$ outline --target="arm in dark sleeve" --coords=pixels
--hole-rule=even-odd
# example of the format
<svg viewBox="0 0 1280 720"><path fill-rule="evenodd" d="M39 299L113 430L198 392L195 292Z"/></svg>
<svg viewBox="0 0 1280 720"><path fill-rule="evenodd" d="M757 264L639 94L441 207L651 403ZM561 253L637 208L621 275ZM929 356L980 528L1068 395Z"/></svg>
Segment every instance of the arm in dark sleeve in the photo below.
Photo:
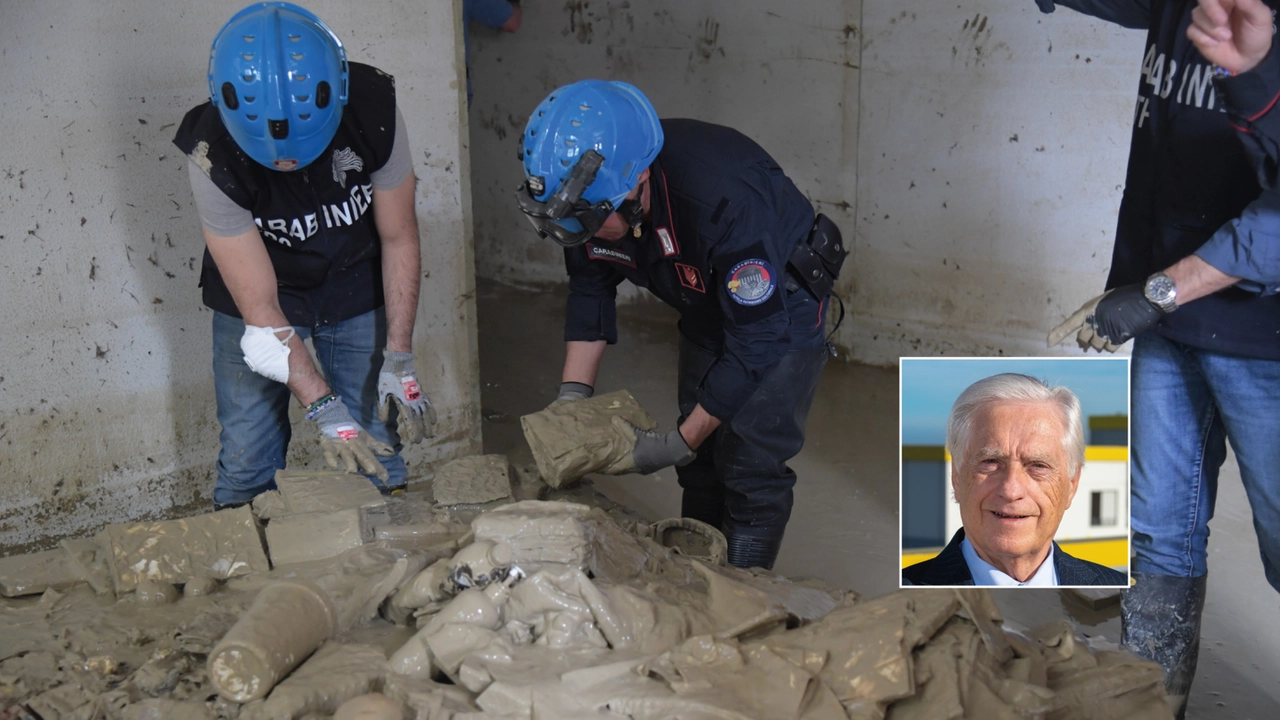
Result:
<svg viewBox="0 0 1280 720"><path fill-rule="evenodd" d="M1216 84L1223 96L1226 112L1257 169L1259 180L1263 187L1275 189L1280 185L1280 110L1275 109L1280 97L1280 52L1276 51L1273 40L1273 49L1261 63L1251 71L1232 77L1216 79Z"/></svg>
<svg viewBox="0 0 1280 720"><path fill-rule="evenodd" d="M565 341L584 341L591 342L603 340L614 345L617 341L616 310L616 287L624 279L621 273L611 268L607 262L588 260L584 245L565 249L565 260L570 279L568 298L566 304Z"/></svg>
<svg viewBox="0 0 1280 720"><path fill-rule="evenodd" d="M1235 286L1247 291L1268 295L1280 292L1280 192L1273 188L1264 190L1259 198L1246 207L1241 216L1220 228L1195 254L1221 272L1241 279Z"/></svg>
<svg viewBox="0 0 1280 720"><path fill-rule="evenodd" d="M1150 29L1150 0L1036 0L1037 5L1043 13L1053 13L1057 4L1082 13L1132 29Z"/></svg>
<svg viewBox="0 0 1280 720"><path fill-rule="evenodd" d="M790 322L785 303L785 258L772 256L767 248L777 244L766 241L758 223L752 223L748 212L735 221L729 232L740 241L727 241L713 253L712 264L718 285L716 289L725 319L723 352L711 367L697 393L698 402L710 415L727 423L736 415L764 378L779 362L790 347Z"/></svg>

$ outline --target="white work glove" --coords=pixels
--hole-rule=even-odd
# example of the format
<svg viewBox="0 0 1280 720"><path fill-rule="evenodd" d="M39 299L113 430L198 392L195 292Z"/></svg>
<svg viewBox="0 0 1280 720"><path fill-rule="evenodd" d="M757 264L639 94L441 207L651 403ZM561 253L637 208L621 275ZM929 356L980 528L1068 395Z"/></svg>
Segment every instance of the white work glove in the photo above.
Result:
<svg viewBox="0 0 1280 720"><path fill-rule="evenodd" d="M362 472L376 477L385 483L389 477L388 472L376 456L390 456L395 453L392 448L374 438L353 419L341 398L332 395L332 398L313 410L308 411L307 418L315 422L321 434L320 443L326 463L332 468L340 470L339 461L347 472L355 473Z"/></svg>
<svg viewBox="0 0 1280 720"><path fill-rule="evenodd" d="M398 423L397 430L404 443L415 443L434 436L434 425L437 419L436 413L427 396L421 389L417 380L411 353L384 350L384 363L379 373L377 386L378 400L377 419L383 423L388 419L390 406L393 400L398 410Z"/></svg>
<svg viewBox="0 0 1280 720"><path fill-rule="evenodd" d="M1049 348L1055 346L1063 342L1067 336L1074 332L1078 334L1076 340L1079 347L1086 351L1092 348L1100 353L1104 350L1113 353L1121 347L1109 341L1105 336L1098 333L1091 322L1098 304L1110 291L1088 301L1065 321L1050 331L1047 340Z"/></svg>

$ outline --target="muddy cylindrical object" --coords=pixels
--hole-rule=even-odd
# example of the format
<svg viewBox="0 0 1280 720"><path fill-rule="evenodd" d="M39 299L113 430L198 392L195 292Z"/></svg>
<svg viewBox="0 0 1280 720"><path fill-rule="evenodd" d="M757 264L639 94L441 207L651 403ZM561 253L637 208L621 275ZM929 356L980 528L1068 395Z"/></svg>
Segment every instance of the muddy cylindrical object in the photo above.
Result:
<svg viewBox="0 0 1280 720"><path fill-rule="evenodd" d="M310 583L296 580L279 580L262 589L247 612L226 634L210 654L207 663L208 676L220 695L231 702L244 703L265 697L274 686L336 632L336 613L330 601L323 592Z"/></svg>
<svg viewBox="0 0 1280 720"><path fill-rule="evenodd" d="M404 714L402 705L379 693L373 693L352 698L340 706L333 716L333 720L403 720Z"/></svg>

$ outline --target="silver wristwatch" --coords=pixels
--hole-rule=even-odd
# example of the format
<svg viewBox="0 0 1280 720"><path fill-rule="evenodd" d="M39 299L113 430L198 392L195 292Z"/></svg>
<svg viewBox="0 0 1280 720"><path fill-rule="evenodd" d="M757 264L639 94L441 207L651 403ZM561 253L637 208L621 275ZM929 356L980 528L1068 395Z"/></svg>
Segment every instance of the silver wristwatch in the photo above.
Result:
<svg viewBox="0 0 1280 720"><path fill-rule="evenodd" d="M1144 297L1164 313L1170 313L1177 309L1177 289L1173 280L1163 272L1157 272L1147 279L1144 289Z"/></svg>

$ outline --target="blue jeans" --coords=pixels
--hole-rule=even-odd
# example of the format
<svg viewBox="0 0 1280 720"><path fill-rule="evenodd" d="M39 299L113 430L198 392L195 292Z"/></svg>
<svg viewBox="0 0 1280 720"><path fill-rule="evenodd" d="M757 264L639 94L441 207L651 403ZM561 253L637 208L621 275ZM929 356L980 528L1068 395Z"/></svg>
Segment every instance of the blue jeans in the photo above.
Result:
<svg viewBox="0 0 1280 720"><path fill-rule="evenodd" d="M1266 577L1273 587L1280 591L1280 362L1222 354L1189 347L1148 332L1136 338L1132 359L1133 390L1132 425L1132 519L1135 571L1180 577L1200 577L1207 573L1208 524L1213 515L1219 469L1225 460L1227 439L1235 452L1251 507Z"/></svg>
<svg viewBox="0 0 1280 720"><path fill-rule="evenodd" d="M239 343L244 331L243 320L214 311L213 316L213 364L218 421L222 427L214 499L217 504L244 503L261 493L275 488L274 472L285 467L286 451L292 434L287 405L292 396L286 385L268 379L247 368ZM394 405L386 423L376 421L377 377L382 364L386 332L385 313L380 309L338 323L293 328L302 339L311 337L320 367L334 393L341 397L355 420L375 438L394 447L396 454L379 458L389 473L388 487L406 484L407 469L401 454ZM318 442L318 430L308 428Z"/></svg>

